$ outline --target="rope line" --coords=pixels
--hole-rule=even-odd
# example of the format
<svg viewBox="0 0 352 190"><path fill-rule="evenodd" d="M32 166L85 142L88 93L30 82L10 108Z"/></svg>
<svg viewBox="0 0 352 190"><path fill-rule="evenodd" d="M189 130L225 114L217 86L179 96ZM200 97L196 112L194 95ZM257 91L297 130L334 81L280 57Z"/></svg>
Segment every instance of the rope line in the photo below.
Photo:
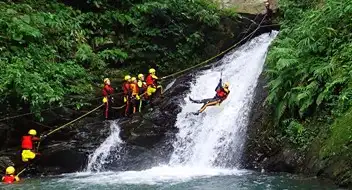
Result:
<svg viewBox="0 0 352 190"><path fill-rule="evenodd" d="M200 63L185 69L163 77L160 79L163 80L176 76L182 73L184 73L198 67L206 64L218 57L226 53L234 48L239 44L250 37L252 37L256 31L260 28L261 28L261 24L264 20L266 18L266 14L256 29L248 35L240 40L240 41L223 51L216 55Z"/></svg>

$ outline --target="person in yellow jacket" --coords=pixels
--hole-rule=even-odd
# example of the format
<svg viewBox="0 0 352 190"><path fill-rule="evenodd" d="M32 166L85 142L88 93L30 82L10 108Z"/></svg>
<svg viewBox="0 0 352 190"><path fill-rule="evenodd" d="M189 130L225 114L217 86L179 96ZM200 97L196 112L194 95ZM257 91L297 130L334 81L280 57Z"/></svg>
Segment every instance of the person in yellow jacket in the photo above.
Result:
<svg viewBox="0 0 352 190"><path fill-rule="evenodd" d="M152 68L150 69L149 70L149 74L146 79L146 83L148 87L147 90L147 94L149 97L153 95L153 94L157 92L158 89L160 89L160 94L162 94L162 86L160 85L158 85L158 77L156 75L156 70Z"/></svg>
<svg viewBox="0 0 352 190"><path fill-rule="evenodd" d="M12 166L8 166L10 167L7 167L5 172L5 176L2 177L2 182L6 184L9 184L20 181L19 177L15 175L15 168Z"/></svg>

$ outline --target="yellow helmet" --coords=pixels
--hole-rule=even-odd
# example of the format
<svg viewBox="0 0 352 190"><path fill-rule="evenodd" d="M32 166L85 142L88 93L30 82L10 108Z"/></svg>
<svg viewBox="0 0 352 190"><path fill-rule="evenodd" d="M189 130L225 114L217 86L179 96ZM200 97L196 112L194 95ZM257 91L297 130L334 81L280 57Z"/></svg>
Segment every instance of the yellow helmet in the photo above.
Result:
<svg viewBox="0 0 352 190"><path fill-rule="evenodd" d="M150 70L149 68L149 73L152 74L153 74L157 71L153 68L151 68Z"/></svg>
<svg viewBox="0 0 352 190"><path fill-rule="evenodd" d="M230 86L229 82L225 82L224 84L224 88L229 88L229 84Z"/></svg>
<svg viewBox="0 0 352 190"><path fill-rule="evenodd" d="M105 83L106 85L107 81L110 81L109 78L106 78L102 81L104 81L104 85Z"/></svg>
<svg viewBox="0 0 352 190"><path fill-rule="evenodd" d="M6 174L11 175L15 173L15 168L12 166L10 166L6 168Z"/></svg>
<svg viewBox="0 0 352 190"><path fill-rule="evenodd" d="M145 76L143 74L139 74L138 77L138 79L140 79Z"/></svg>
<svg viewBox="0 0 352 190"><path fill-rule="evenodd" d="M136 81L137 80L136 77L132 77L131 80L132 81Z"/></svg>
<svg viewBox="0 0 352 190"><path fill-rule="evenodd" d="M32 129L30 130L29 130L28 134L31 135L36 136L34 135L38 135L37 134L36 130Z"/></svg>
<svg viewBox="0 0 352 190"><path fill-rule="evenodd" d="M126 75L124 78L125 82L126 81L131 79L131 76L130 75Z"/></svg>

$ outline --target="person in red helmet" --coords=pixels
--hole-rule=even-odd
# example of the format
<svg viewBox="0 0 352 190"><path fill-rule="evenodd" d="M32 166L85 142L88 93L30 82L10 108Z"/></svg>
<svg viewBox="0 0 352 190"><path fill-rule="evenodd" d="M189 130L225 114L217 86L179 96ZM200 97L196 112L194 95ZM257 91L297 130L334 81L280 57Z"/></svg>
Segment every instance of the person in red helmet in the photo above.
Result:
<svg viewBox="0 0 352 190"><path fill-rule="evenodd" d="M112 105L114 101L114 98L111 96L114 94L114 90L111 86L111 82L110 82L109 78L105 78L104 81L104 86L102 90L102 94L104 98L103 97L103 102L105 105L104 115L105 119L109 119L112 118Z"/></svg>
<svg viewBox="0 0 352 190"><path fill-rule="evenodd" d="M23 136L22 139L22 154L21 152L22 157L22 161L24 162L28 162L29 160L33 160L37 155L41 155L39 153L35 153L34 147L33 145L35 141L39 141L41 139L37 137L36 138L37 133L36 130L32 129L30 131L29 129L28 135Z"/></svg>
<svg viewBox="0 0 352 190"><path fill-rule="evenodd" d="M220 79L218 84L215 90L216 91L216 95L212 98L200 100L193 100L192 98L188 98L194 103L196 103L203 104L203 105L199 111L193 114L197 115L200 113L202 113L208 106L212 106L219 105L227 98L230 92L229 87L229 83L227 82L222 85L222 79Z"/></svg>
<svg viewBox="0 0 352 190"><path fill-rule="evenodd" d="M19 177L15 175L15 168L12 166L8 166L10 167L7 167L5 172L5 176L2 177L2 182L6 184L12 184L12 183L20 181Z"/></svg>

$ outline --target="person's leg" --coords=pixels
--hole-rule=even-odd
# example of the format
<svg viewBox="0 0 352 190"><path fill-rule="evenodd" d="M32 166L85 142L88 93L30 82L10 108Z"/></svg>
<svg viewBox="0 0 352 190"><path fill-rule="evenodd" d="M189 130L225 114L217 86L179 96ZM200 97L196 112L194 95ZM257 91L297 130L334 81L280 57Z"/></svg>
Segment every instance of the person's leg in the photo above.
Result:
<svg viewBox="0 0 352 190"><path fill-rule="evenodd" d="M218 104L219 102L217 99L216 101L212 101L207 103L203 105L201 109L200 108L199 113L201 113L209 106L213 106Z"/></svg>
<svg viewBox="0 0 352 190"><path fill-rule="evenodd" d="M214 101L214 98L210 98L201 100L194 100L190 98L190 100L194 103L203 104L201 103L205 104L211 101Z"/></svg>
<svg viewBox="0 0 352 190"><path fill-rule="evenodd" d="M127 99L125 109L125 115L126 117L129 115L129 111L130 107L129 109L130 105L130 101L128 97Z"/></svg>
<svg viewBox="0 0 352 190"><path fill-rule="evenodd" d="M105 104L105 112L104 113L105 119L108 119L109 112L108 114L109 110L109 102L108 100Z"/></svg>

